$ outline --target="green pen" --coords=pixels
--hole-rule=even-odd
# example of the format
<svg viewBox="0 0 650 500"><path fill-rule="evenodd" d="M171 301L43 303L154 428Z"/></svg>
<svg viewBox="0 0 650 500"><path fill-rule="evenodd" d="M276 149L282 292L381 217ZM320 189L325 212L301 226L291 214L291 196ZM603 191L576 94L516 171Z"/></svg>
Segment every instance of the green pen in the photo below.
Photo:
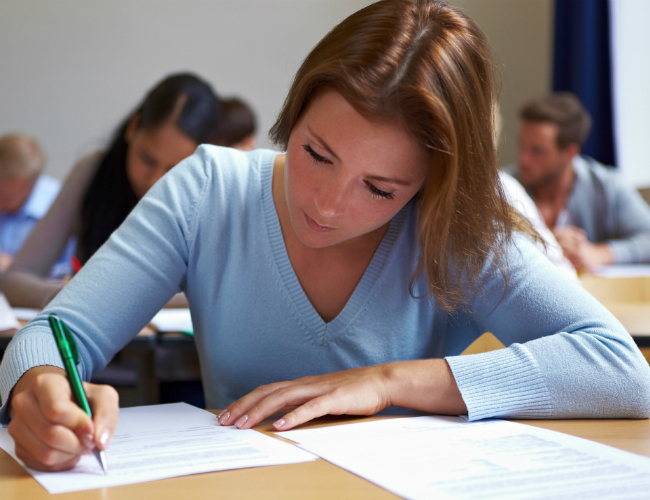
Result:
<svg viewBox="0 0 650 500"><path fill-rule="evenodd" d="M67 326L55 315L50 315L48 319L64 364L68 379L77 404L92 418L92 413L80 378L76 367L79 361L78 351L73 337ZM104 474L108 473L104 451L95 448L93 452L101 466Z"/></svg>

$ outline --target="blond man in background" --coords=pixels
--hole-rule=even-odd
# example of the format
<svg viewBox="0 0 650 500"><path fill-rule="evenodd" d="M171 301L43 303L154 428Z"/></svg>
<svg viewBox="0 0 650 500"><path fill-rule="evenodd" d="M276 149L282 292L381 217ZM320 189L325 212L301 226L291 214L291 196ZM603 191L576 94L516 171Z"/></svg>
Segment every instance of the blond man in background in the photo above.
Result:
<svg viewBox="0 0 650 500"><path fill-rule="evenodd" d="M0 137L0 271L4 272L10 265L14 255L18 252L40 219L46 214L59 192L61 184L58 180L43 174L45 162L43 152L35 139L24 134L11 134ZM70 244L64 255L52 270L52 274L63 276L69 272L72 246Z"/></svg>

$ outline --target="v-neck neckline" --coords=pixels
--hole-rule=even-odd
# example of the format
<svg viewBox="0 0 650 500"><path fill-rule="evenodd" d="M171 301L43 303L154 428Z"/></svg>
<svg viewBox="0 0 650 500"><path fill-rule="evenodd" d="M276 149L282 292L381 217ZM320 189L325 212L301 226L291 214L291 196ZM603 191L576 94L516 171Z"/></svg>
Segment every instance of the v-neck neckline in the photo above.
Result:
<svg viewBox="0 0 650 500"><path fill-rule="evenodd" d="M279 274L297 314L308 331L320 345L335 339L344 333L371 297L372 290L384 269L412 202L407 203L392 219L387 230L363 275L341 312L330 322L325 322L312 304L302 288L289 258L273 197L272 188L273 167L276 154L262 160L260 170L263 215L266 223L271 251Z"/></svg>

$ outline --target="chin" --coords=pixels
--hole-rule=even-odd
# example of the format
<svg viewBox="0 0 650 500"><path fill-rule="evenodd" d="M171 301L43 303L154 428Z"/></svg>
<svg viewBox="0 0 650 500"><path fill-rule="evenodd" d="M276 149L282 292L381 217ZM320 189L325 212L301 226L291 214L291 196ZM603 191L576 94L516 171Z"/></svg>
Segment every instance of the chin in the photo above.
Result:
<svg viewBox="0 0 650 500"><path fill-rule="evenodd" d="M308 228L303 231L296 231L296 234L299 240L306 246L313 249L317 249L329 247L341 242L337 239L320 234L316 234Z"/></svg>

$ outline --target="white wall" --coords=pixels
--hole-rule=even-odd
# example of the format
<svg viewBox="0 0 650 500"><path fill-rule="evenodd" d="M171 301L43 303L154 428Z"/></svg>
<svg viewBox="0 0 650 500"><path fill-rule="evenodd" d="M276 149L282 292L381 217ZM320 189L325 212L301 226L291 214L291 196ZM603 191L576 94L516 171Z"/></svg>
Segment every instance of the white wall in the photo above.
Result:
<svg viewBox="0 0 650 500"><path fill-rule="evenodd" d="M371 2L366 0L5 0L0 0L0 135L12 131L21 131L34 135L42 144L49 160L48 172L62 178L80 156L103 145L119 122L125 117L154 83L170 72L190 70L210 80L221 95L237 94L246 99L258 113L261 144L268 145L266 135L282 103L291 80L300 62L319 39L343 18Z"/></svg>
<svg viewBox="0 0 650 500"><path fill-rule="evenodd" d="M524 101L534 96L550 92L552 87L553 18L554 0L450 0L449 3L463 9L485 32L492 46L501 78L501 94L500 99L503 128L500 140L499 149L501 164L505 165L516 161L517 133L519 124L518 111Z"/></svg>
<svg viewBox="0 0 650 500"><path fill-rule="evenodd" d="M639 188L650 187L650 156L646 150L650 132L650 31L647 24L650 19L650 3L646 0L617 0L610 2L611 47L612 51L614 119L616 144L617 164L623 176L632 184Z"/></svg>
<svg viewBox="0 0 650 500"><path fill-rule="evenodd" d="M63 177L80 156L103 145L114 129L155 82L169 72L191 70L211 81L221 95L238 94L250 102L258 114L261 145L268 145L266 135L281 105L293 75L302 59L319 39L338 22L373 0L0 0L0 135L12 131L21 131L34 135L42 144L49 159L48 168L52 175ZM505 126L500 149L503 163L512 161L516 139L516 110L524 98L549 90L551 0L452 0L452 4L462 7L487 32L500 62L502 77L502 110Z"/></svg>

